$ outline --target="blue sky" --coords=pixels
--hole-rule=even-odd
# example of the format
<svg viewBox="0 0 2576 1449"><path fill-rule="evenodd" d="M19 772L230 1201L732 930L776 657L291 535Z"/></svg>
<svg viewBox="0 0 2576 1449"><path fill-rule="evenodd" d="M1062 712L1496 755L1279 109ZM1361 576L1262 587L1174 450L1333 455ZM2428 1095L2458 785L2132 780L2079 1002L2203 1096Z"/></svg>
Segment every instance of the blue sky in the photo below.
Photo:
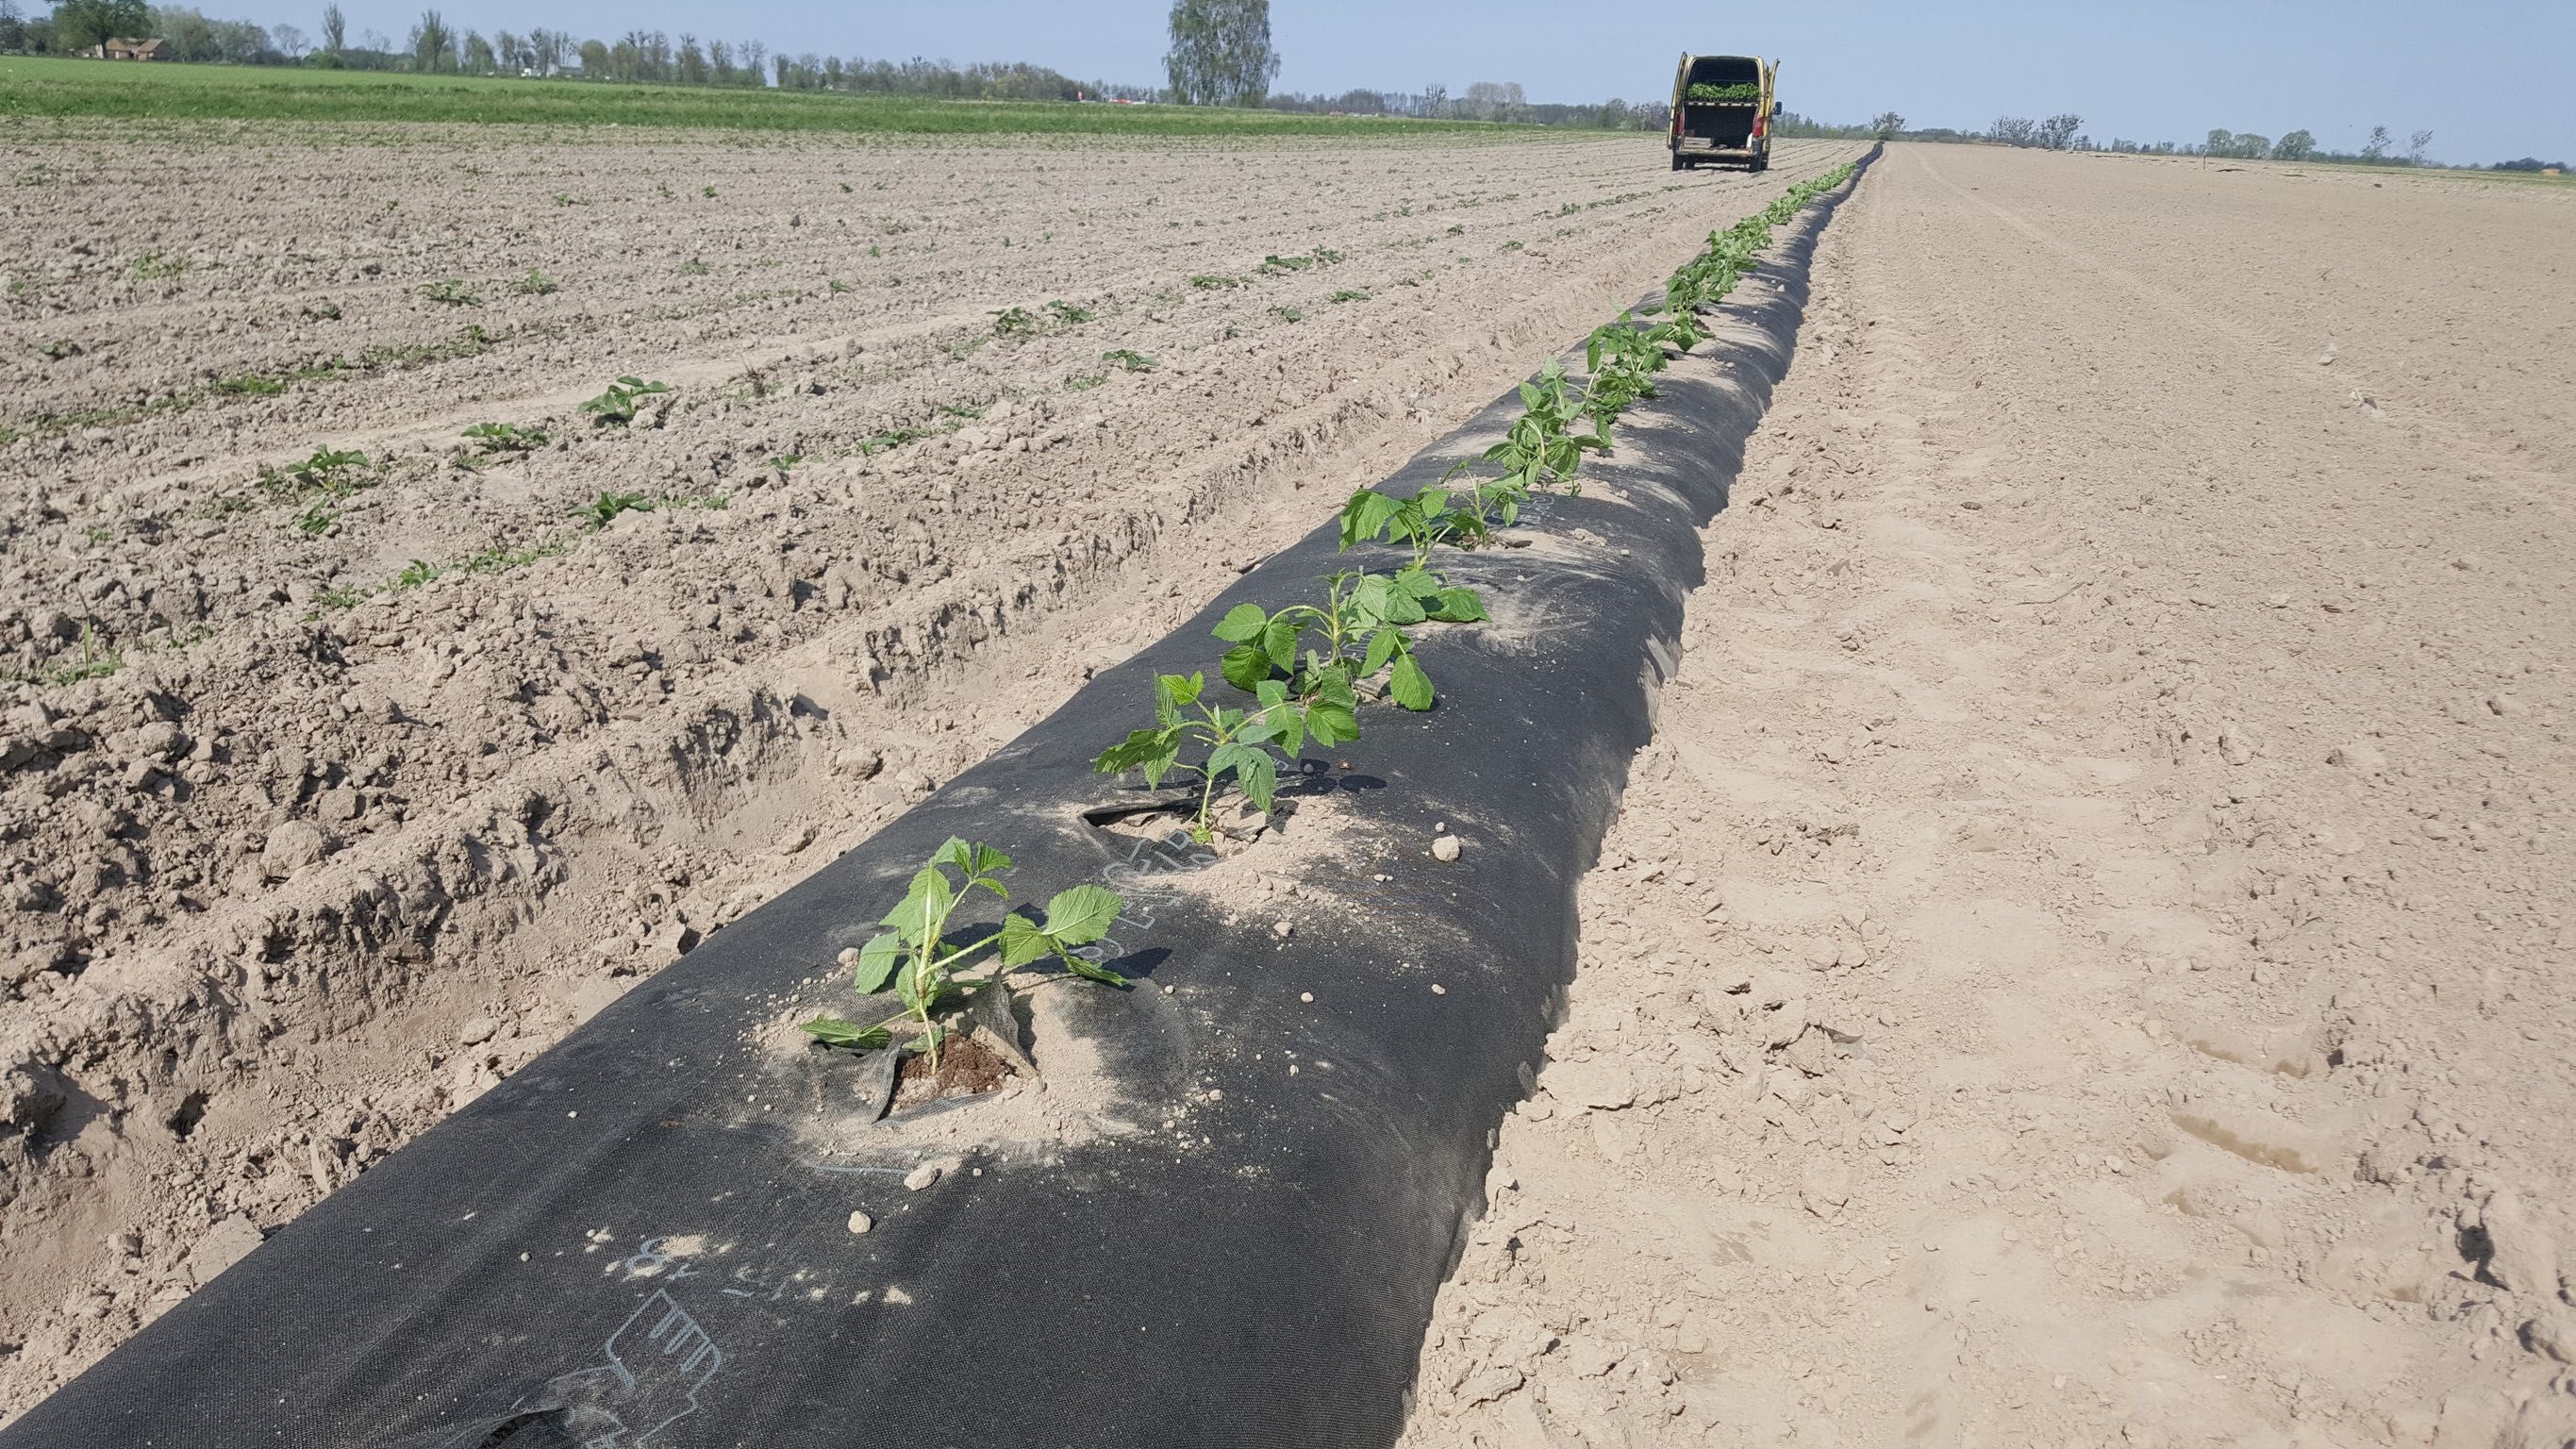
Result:
<svg viewBox="0 0 2576 1449"><path fill-rule="evenodd" d="M1860 120L1892 107L1915 124L1980 129L1999 114L2081 113L2091 136L2197 141L2213 126L2274 136L2304 126L2330 149L2355 149L2375 122L2399 136L2430 127L2436 160L2576 159L2576 93L2562 73L2576 54L2576 0L2413 0L2170 0L2112 5L2089 0L1964 4L1856 0L1826 8L1790 0L1763 6L1635 0L1575 7L1535 0L1271 0L1283 89L1335 92L1355 86L1417 90L1428 82L1521 81L1532 100L1649 99L1668 91L1673 58L1684 49L1778 56L1787 107L1826 120ZM485 30L545 25L605 36L636 27L761 39L773 48L872 57L1034 61L1080 77L1149 84L1159 79L1168 0L734 0L718 8L676 0L445 0L448 21ZM370 26L400 39L418 1L343 0L353 32ZM259 0L198 0L209 13L316 26Z"/></svg>

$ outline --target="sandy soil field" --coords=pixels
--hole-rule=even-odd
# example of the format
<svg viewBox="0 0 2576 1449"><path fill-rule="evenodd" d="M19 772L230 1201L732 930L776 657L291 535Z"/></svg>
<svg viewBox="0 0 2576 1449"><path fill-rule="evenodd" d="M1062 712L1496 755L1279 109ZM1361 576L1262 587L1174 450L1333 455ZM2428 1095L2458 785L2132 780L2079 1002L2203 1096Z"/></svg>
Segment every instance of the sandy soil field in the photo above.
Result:
<svg viewBox="0 0 2576 1449"><path fill-rule="evenodd" d="M337 1185L529 1059L590 1013L990 750L1387 468L1656 283L1715 229L1860 148L1785 147L1770 175L1671 175L1652 139L1519 144L572 142L490 129L310 137L225 127L138 142L85 135L0 150L0 528L0 760L0 1415L27 1405ZM621 374L670 385L612 424L579 411Z"/></svg>
<svg viewBox="0 0 2576 1449"><path fill-rule="evenodd" d="M1944 147L1894 147L1827 231L1800 353L1730 507L1706 533L1713 581L1691 604L1685 664L1584 901L1582 971L1537 1094L1506 1124L1480 1224L1427 1344L1410 1447L1866 1444L2559 1446L2575 1440L2576 1019L2569 826L2576 291L2564 284L2576 195L2467 181Z"/></svg>

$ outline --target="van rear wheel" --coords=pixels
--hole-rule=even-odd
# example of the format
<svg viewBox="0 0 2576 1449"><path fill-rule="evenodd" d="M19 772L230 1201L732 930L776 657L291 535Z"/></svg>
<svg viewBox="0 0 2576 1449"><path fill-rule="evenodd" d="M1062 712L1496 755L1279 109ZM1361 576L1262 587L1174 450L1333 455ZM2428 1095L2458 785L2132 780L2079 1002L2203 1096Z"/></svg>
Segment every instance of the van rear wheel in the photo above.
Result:
<svg viewBox="0 0 2576 1449"><path fill-rule="evenodd" d="M1671 170L1677 172L1684 170L1687 164L1680 155L1676 154L1671 157L1670 164Z"/></svg>

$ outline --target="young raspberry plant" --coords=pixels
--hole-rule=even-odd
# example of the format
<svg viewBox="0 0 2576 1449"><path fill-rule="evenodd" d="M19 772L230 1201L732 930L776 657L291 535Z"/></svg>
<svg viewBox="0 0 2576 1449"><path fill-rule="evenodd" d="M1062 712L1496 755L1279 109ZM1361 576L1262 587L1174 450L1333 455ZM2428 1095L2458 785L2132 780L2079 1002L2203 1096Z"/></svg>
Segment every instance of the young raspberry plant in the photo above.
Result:
<svg viewBox="0 0 2576 1449"><path fill-rule="evenodd" d="M1228 682L1248 692L1284 674L1288 698L1314 703L1356 693L1358 686L1386 672L1386 695L1407 711L1429 710L1435 701L1434 685L1415 658L1407 627L1427 621L1474 622L1488 617L1473 590L1447 587L1426 569L1408 567L1390 575L1348 571L1328 576L1323 604L1298 604L1270 613L1253 604L1238 605L1219 622L1213 633L1234 646L1223 655L1220 668ZM1312 635L1320 647L1299 648Z"/></svg>
<svg viewBox="0 0 2576 1449"><path fill-rule="evenodd" d="M943 1008L1000 986L1007 975L1052 955L1072 976L1124 988L1127 978L1077 954L1075 949L1102 939L1125 905L1121 895L1087 883L1057 893L1049 902L1042 922L1007 913L996 932L960 945L946 939L952 920L979 889L1008 902L1009 893L999 878L1013 868L1010 858L991 847L952 837L914 874L904 898L878 922L888 928L859 949L853 985L867 995L893 987L904 1009L871 1027L824 1015L801 1024L800 1029L826 1045L870 1049L892 1045L894 1028L910 1021L916 1029L906 1048L927 1052L934 1071L947 1030L938 1019ZM970 980L959 974L986 952L997 952L988 975Z"/></svg>
<svg viewBox="0 0 2576 1449"><path fill-rule="evenodd" d="M1496 522L1507 526L1516 520L1524 495L1512 483L1487 480L1455 493L1444 485L1427 488L1410 497L1401 499L1369 489L1354 491L1340 515L1340 547L1345 551L1357 544L1382 539L1413 550L1412 569L1427 571L1431 553L1442 544L1468 551L1489 544ZM1461 461L1448 475L1455 478L1469 466Z"/></svg>
<svg viewBox="0 0 2576 1449"><path fill-rule="evenodd" d="M1511 424L1504 440L1485 451L1484 459L1501 467L1503 480L1526 493L1540 491L1563 483L1571 494L1580 492L1574 477L1584 451L1606 451L1609 445L1606 426L1595 418L1592 434L1575 434L1571 426L1583 417L1581 404L1569 394L1561 367L1552 356L1542 366L1539 380L1520 385L1525 412Z"/></svg>
<svg viewBox="0 0 2576 1449"><path fill-rule="evenodd" d="M1199 802L1189 830L1201 844L1213 839L1218 782L1227 776L1264 817L1271 815L1281 761L1293 763L1309 736L1325 746L1357 738L1356 700L1345 682L1329 681L1304 703L1291 699L1287 683L1265 677L1248 687L1259 707L1249 710L1207 703L1205 675L1159 675L1156 682L1155 727L1136 730L1095 759L1095 771L1108 775L1140 770L1149 788L1159 788L1163 778L1181 766L1181 753L1194 746L1205 754L1194 767L1200 777Z"/></svg>

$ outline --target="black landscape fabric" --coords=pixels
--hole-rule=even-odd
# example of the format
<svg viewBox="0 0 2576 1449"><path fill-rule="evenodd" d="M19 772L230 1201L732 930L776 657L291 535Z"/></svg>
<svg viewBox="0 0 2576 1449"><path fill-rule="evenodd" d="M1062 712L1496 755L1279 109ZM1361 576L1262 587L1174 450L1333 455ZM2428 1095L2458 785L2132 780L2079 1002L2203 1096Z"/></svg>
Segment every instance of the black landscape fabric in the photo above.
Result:
<svg viewBox="0 0 2576 1449"><path fill-rule="evenodd" d="M1497 1122L1526 1091L1574 966L1575 901L1674 661L1685 594L1703 580L1698 527L1716 513L1793 343L1815 234L1846 189L1807 209L1719 314L1716 341L1674 365L1585 472L1586 495L1545 501L1534 547L1447 556L1446 572L1485 593L1499 624L1418 629L1439 705L1419 716L1367 703L1362 740L1323 752L1303 789L1337 791L1348 844L1299 868L1303 900L1232 907L1171 885L1189 850L1093 828L1080 813L1123 794L1088 761L1147 715L1155 672L1215 671L1214 622L1236 602L1282 605L1353 562L1327 526L1255 569L1179 631L1091 682L1051 717L798 886L709 939L499 1086L319 1205L0 1434L0 1449L390 1445L408 1449L697 1449L701 1446L1385 1446L1398 1437L1435 1293L1475 1212ZM1111 934L1136 987L1049 986L1100 1053L1139 1130L1009 1159L972 1152L936 1186L906 1191L913 1154L817 1151L793 1118L817 1111L816 1072L860 1073L850 1057L772 1049L783 1001L812 1001L837 952L869 936L913 869L952 834L1012 853L1016 904L1089 880L1128 889L1132 906ZM1388 491L1432 483L1518 411L1509 397L1402 469ZM1466 844L1449 864L1427 853L1441 821Z"/></svg>

